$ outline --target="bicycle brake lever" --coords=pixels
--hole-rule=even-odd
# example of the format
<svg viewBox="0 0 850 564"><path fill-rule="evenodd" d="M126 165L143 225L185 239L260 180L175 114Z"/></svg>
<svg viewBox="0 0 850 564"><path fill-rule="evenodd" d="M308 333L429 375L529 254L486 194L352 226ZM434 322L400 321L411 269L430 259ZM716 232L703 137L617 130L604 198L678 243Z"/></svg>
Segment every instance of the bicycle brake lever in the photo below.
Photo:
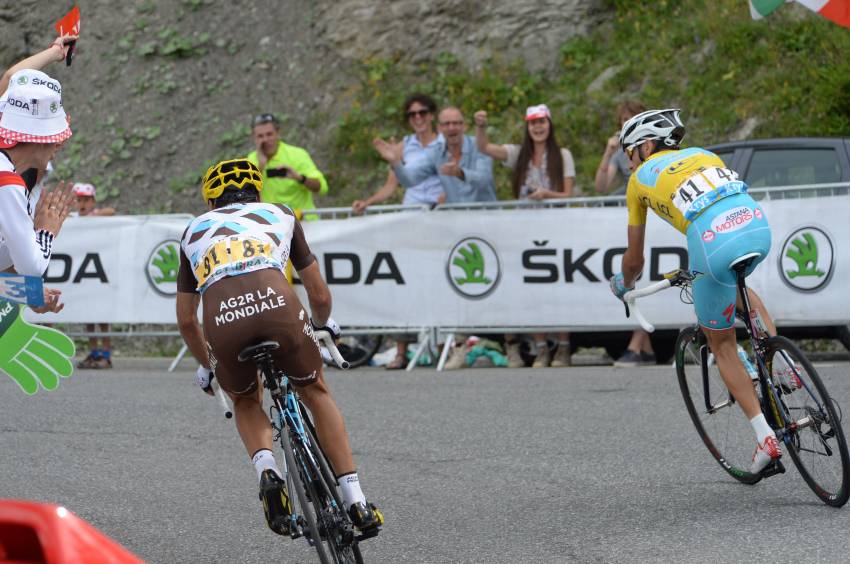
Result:
<svg viewBox="0 0 850 564"><path fill-rule="evenodd" d="M630 310L627 302L624 301L623 303L625 308L625 314L628 319L630 316Z"/></svg>

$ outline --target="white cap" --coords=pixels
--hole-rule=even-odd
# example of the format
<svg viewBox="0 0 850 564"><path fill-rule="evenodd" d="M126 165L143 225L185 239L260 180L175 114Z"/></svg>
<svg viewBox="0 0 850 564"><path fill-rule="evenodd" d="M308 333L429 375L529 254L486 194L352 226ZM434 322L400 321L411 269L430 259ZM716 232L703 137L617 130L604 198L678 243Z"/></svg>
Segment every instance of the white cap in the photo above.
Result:
<svg viewBox="0 0 850 564"><path fill-rule="evenodd" d="M8 89L2 96L0 104L0 138L6 144L13 142L54 143L63 141L72 135L61 101L61 84L43 72L31 69L24 69L12 75Z"/></svg>
<svg viewBox="0 0 850 564"><path fill-rule="evenodd" d="M526 109L525 121L529 121L546 117L551 118L550 112L548 108L545 104L539 104L541 105L531 106Z"/></svg>
<svg viewBox="0 0 850 564"><path fill-rule="evenodd" d="M95 188L93 184L87 183L75 183L72 188L75 195L79 197L95 197Z"/></svg>

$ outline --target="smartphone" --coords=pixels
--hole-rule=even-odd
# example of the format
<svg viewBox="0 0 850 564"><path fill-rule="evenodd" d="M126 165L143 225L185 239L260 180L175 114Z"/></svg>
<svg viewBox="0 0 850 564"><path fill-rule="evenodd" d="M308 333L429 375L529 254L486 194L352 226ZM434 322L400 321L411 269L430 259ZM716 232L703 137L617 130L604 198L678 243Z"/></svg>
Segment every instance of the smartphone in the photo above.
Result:
<svg viewBox="0 0 850 564"><path fill-rule="evenodd" d="M68 47L68 51L65 58L66 66L71 66L76 44L76 39L67 43Z"/></svg>
<svg viewBox="0 0 850 564"><path fill-rule="evenodd" d="M268 177L286 177L288 170L285 166L280 168L275 168L267 169L266 173Z"/></svg>

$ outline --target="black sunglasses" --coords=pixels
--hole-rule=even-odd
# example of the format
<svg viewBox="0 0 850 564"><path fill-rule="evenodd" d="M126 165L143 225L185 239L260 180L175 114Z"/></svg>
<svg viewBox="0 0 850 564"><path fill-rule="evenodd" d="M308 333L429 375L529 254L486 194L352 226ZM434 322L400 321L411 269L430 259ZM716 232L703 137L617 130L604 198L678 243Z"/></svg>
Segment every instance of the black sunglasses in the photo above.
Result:
<svg viewBox="0 0 850 564"><path fill-rule="evenodd" d="M272 123L276 125L279 123L277 119L273 114L269 113L263 113L255 116L252 121L252 126L255 126L266 123Z"/></svg>
<svg viewBox="0 0 850 564"><path fill-rule="evenodd" d="M412 111L408 111L406 114L408 119L412 119L412 118L417 116L420 117L424 117L429 114L431 113L431 111L427 109L422 109L424 110Z"/></svg>

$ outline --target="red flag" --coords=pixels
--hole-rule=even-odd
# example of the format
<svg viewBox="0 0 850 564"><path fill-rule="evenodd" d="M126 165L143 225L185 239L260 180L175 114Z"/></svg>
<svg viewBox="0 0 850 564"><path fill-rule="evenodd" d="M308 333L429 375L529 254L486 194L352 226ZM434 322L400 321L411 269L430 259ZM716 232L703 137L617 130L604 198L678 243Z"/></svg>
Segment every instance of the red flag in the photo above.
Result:
<svg viewBox="0 0 850 564"><path fill-rule="evenodd" d="M55 29L59 35L79 35L80 29L80 9L75 5L66 15L55 24Z"/></svg>

